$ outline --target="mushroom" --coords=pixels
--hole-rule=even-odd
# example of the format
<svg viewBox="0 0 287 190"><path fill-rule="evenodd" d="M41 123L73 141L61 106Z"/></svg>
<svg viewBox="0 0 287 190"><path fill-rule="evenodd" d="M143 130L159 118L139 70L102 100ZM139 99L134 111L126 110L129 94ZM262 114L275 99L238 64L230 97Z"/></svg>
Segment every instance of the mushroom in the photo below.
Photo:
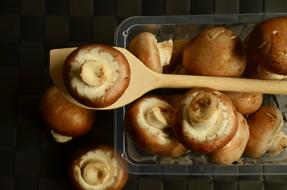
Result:
<svg viewBox="0 0 287 190"><path fill-rule="evenodd" d="M95 117L95 111L85 109L77 106L71 103L67 100L64 97L57 88L54 86L46 90L41 98L40 105L40 112L43 120L48 127L52 129L51 133L54 138L57 142L66 142L72 139L72 137L76 137L81 136L88 132L93 125Z"/></svg>
<svg viewBox="0 0 287 190"><path fill-rule="evenodd" d="M262 67L258 65L257 68L257 77L261 79L272 80L285 80L287 79L287 75L282 75L270 72L271 71L268 71Z"/></svg>
<svg viewBox="0 0 287 190"><path fill-rule="evenodd" d="M255 158L260 158L263 154L267 153L271 156L275 156L284 150L287 144L287 140L286 136L282 130L283 124L284 123L282 115L279 109L274 106L262 106L258 111L253 114L249 115L247 118L248 125L250 126L250 136L245 150L245 154L250 157Z"/></svg>
<svg viewBox="0 0 287 190"><path fill-rule="evenodd" d="M247 48L248 56L250 56L254 62L254 64L259 65L267 71L276 74L283 75L287 75L287 41L286 37L287 27L287 16L283 16L269 19L257 24L251 32L247 44Z"/></svg>
<svg viewBox="0 0 287 190"><path fill-rule="evenodd" d="M143 32L141 33L140 33L132 39L128 47L128 50L133 54L147 66L147 67L156 72L162 73L163 71L163 67L169 64L171 59L173 47L173 42L171 39L166 41L161 42L157 42L157 40L153 33L147 32Z"/></svg>
<svg viewBox="0 0 287 190"><path fill-rule="evenodd" d="M63 69L63 76L66 88L73 98L74 98L81 103L87 106L94 107L105 107L111 105L118 99L119 99L129 85L130 77L130 70L128 62L122 53L114 48L106 45L100 45L97 44L93 45L88 45L80 47L75 50L69 55L65 61Z"/></svg>
<svg viewBox="0 0 287 190"><path fill-rule="evenodd" d="M170 64L164 67L164 73L181 74L185 74L185 72L182 63L182 57L184 48L187 46L190 41L190 39L177 39L173 41L173 49L171 58L170 63Z"/></svg>
<svg viewBox="0 0 287 190"><path fill-rule="evenodd" d="M259 109L261 107L263 99L263 95L262 93L244 92L224 92L231 100L234 106L237 110L239 112L244 115L247 115L253 113Z"/></svg>
<svg viewBox="0 0 287 190"><path fill-rule="evenodd" d="M72 182L76 189L81 190L121 190L127 182L128 176L127 167L124 161L112 147L105 145L100 145L95 147L89 148L85 148L76 153L72 160L69 168L69 172Z"/></svg>
<svg viewBox="0 0 287 190"><path fill-rule="evenodd" d="M127 131L132 140L142 149L149 153L165 156L169 156L176 157L182 155L188 150L182 146L176 138L173 133L172 128L172 122L174 111L173 107L167 102L161 98L157 96L145 96L137 101L129 107L125 117Z"/></svg>
<svg viewBox="0 0 287 190"><path fill-rule="evenodd" d="M181 103L179 105L176 110L175 117L174 131L183 145L190 149L194 151L205 153L211 153L216 150L226 145L231 139L234 135L237 129L237 118L235 109L231 101L227 96L220 92L210 89L200 88L196 88L187 92Z"/></svg>
<svg viewBox="0 0 287 190"><path fill-rule="evenodd" d="M253 78L257 78L267 80L285 80L287 79L287 75L285 75L277 74L267 70L261 66L256 64L252 59L253 58L249 57L248 60L247 66L245 72L247 76Z"/></svg>
<svg viewBox="0 0 287 190"><path fill-rule="evenodd" d="M244 151L249 138L249 127L246 120L242 114L238 112L237 111L238 128L235 134L229 142L223 147L219 149L214 151L210 156L211 160L215 163L220 164L231 164L236 161L238 161L241 157Z"/></svg>
<svg viewBox="0 0 287 190"><path fill-rule="evenodd" d="M188 74L197 75L216 76L235 77L239 77L243 72L246 66L246 57L244 49L241 40L237 37L235 33L228 29L223 27L212 27L206 29L201 32L194 38L191 41L188 45L184 50L183 55L183 66L185 70Z"/></svg>

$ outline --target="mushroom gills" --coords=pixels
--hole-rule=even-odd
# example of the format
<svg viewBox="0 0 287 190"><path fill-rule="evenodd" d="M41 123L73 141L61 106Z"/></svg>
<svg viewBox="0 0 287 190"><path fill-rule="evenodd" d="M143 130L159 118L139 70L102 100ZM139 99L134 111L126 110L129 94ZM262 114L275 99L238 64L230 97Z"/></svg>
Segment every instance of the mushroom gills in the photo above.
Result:
<svg viewBox="0 0 287 190"><path fill-rule="evenodd" d="M167 109L165 112L164 109L157 106L156 107L152 107L151 109L147 111L146 115L146 119L147 121L150 125L159 129L162 129L168 126L169 125L169 121L170 114L168 114Z"/></svg>
<svg viewBox="0 0 287 190"><path fill-rule="evenodd" d="M74 175L77 182L82 188L86 190L103 189L108 189L108 188L113 186L115 183L119 174L119 170L117 161L113 157L111 153L111 152L98 149L93 151L88 152L82 156L80 160L76 166L74 166Z"/></svg>
<svg viewBox="0 0 287 190"><path fill-rule="evenodd" d="M96 185L106 183L104 182L108 180L108 176L110 175L110 170L102 163L98 161L91 161L87 163L82 170L83 179L89 184L92 185Z"/></svg>
<svg viewBox="0 0 287 190"><path fill-rule="evenodd" d="M191 98L191 102L187 108L185 108L189 111L183 113L188 113L185 117L190 119L184 121L184 133L188 136L188 134L193 134L194 138L195 138L199 141L204 141L208 140L213 139L228 131L226 129L228 126L228 120L224 109L224 105L211 94L209 93L205 93L203 97L201 93L195 93ZM203 102L199 104L195 102ZM204 105L202 109L202 104ZM196 108L197 106L200 106L196 109Z"/></svg>
<svg viewBox="0 0 287 190"><path fill-rule="evenodd" d="M87 85L92 86L101 86L107 79L112 74L110 69L99 62L95 60L89 60L84 63L81 68L81 72L80 75L82 79Z"/></svg>

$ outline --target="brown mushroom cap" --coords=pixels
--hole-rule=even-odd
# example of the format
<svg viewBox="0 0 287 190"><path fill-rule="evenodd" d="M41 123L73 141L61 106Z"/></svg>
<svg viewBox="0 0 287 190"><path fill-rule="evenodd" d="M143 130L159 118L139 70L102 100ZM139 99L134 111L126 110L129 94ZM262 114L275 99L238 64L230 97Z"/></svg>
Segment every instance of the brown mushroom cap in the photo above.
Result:
<svg viewBox="0 0 287 190"><path fill-rule="evenodd" d="M63 71L63 76L66 88L73 98L74 98L81 103L87 106L94 107L105 107L111 105L118 99L119 99L129 85L130 77L130 71L129 64L124 55L119 51L112 47L105 45L93 44L95 45L87 45L78 48L69 55L65 61Z"/></svg>
<svg viewBox="0 0 287 190"><path fill-rule="evenodd" d="M172 106L167 102L159 97L155 96L145 96L137 101L129 107L125 117L126 128L131 138L135 143L138 146L142 149L150 153L155 154L167 156L180 155L184 153L183 149L177 146L179 145L179 141L174 137L172 129L172 122L174 110ZM178 150L180 153L179 155Z"/></svg>
<svg viewBox="0 0 287 190"><path fill-rule="evenodd" d="M140 33L132 39L128 47L128 50L133 54L147 66L147 67L156 72L162 73L163 72L163 68L164 66L169 64L170 62L171 57L173 48L173 41L171 40L165 41L158 43L156 38L153 33L147 32L144 32Z"/></svg>
<svg viewBox="0 0 287 190"><path fill-rule="evenodd" d="M231 139L235 133L237 129L237 118L235 109L232 104L229 98L221 92L210 89L205 89L198 88L188 91L184 98L176 110L175 119L174 130L179 139L183 145L192 150L205 153L210 153L222 147L228 143Z"/></svg>
<svg viewBox="0 0 287 190"><path fill-rule="evenodd" d="M239 112L244 115L247 115L253 113L259 109L261 107L263 99L263 94L259 93L240 92L224 92L231 100L234 106L237 110Z"/></svg>
<svg viewBox="0 0 287 190"><path fill-rule="evenodd" d="M261 79L268 80L285 80L287 79L287 75L285 75L277 74L267 70L261 66L256 64L249 55L248 60L248 62L246 68L245 73L248 77Z"/></svg>
<svg viewBox="0 0 287 190"><path fill-rule="evenodd" d="M266 20L256 25L250 34L248 42L248 56L251 56L255 64L262 66L265 69L270 72L283 75L287 75L287 41L286 37L287 29L287 17L286 16L282 17L278 17Z"/></svg>
<svg viewBox="0 0 287 190"><path fill-rule="evenodd" d="M43 119L47 126L61 135L74 137L83 135L91 128L94 122L95 115L95 111L85 109L77 106L71 103L67 100L64 97L55 86L54 86L46 90L41 99L40 106L40 112Z"/></svg>
<svg viewBox="0 0 287 190"><path fill-rule="evenodd" d="M112 147L105 145L100 145L95 147L88 147L76 152L70 164L69 170L69 174L72 182L76 189L79 190L104 189L107 190L121 190L127 182L128 176L127 168L126 163L115 151Z"/></svg>
<svg viewBox="0 0 287 190"><path fill-rule="evenodd" d="M253 114L252 114L247 117L247 121L250 128L250 137L247 144L245 151L245 154L253 158L257 158L261 157L264 153L266 153L271 146L273 141L277 134L279 134L282 128L283 124L283 118L281 113L279 109L274 106L262 106L258 111Z"/></svg>
<svg viewBox="0 0 287 190"><path fill-rule="evenodd" d="M246 57L244 49L241 40L237 37L235 33L228 29L223 27L213 27L204 30L195 37L184 50L183 55L183 64L185 71L189 74L198 75L215 76L238 77L242 74L245 68L246 64Z"/></svg>
<svg viewBox="0 0 287 190"><path fill-rule="evenodd" d="M238 124L238 128L235 134L231 140L223 147L213 152L210 156L211 160L216 163L221 164L231 164L236 161L238 161L241 157L244 151L249 138L249 127L246 120L242 114L238 112L237 111Z"/></svg>

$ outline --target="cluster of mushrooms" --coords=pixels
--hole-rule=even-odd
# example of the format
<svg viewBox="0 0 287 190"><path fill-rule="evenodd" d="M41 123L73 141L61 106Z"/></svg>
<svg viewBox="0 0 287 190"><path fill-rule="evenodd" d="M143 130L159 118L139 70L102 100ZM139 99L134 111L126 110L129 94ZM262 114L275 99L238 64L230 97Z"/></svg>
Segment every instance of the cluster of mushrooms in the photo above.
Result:
<svg viewBox="0 0 287 190"><path fill-rule="evenodd" d="M243 155L258 159L264 155L272 157L281 153L287 145L287 137L283 131L284 122L282 114L277 107L270 105L262 105L264 94L244 92L220 92L212 89L200 88L188 90L185 94L177 95L162 96L146 95L129 106L125 117L126 121L126 129L134 143L140 148L148 153L163 156L177 157L190 152L197 152L206 154L211 162L221 164L231 164L240 160ZM131 40L128 49L149 68L156 72L172 74L178 74L231 77L244 77L274 80L284 80L287 75L287 41L284 35L287 30L287 17L277 17L258 24L243 43L239 37L230 29L223 27L211 27L202 31L192 39L171 40L158 42L154 34L147 32L140 33Z"/></svg>
<svg viewBox="0 0 287 190"><path fill-rule="evenodd" d="M178 157L191 152L198 152L206 154L213 163L224 164L231 164L241 159L243 154L249 157L256 158L266 155L271 157L280 154L287 145L287 137L283 131L283 115L277 107L270 105L262 105L263 95L258 93L238 92L221 92L211 89L201 88L189 89L185 94L156 95L152 94L144 96L128 106L125 116L125 127L134 143L145 152L162 156ZM287 31L287 17L277 17L258 24L243 43L235 33L224 27L211 27L204 30L192 39L168 40L159 43L154 34L147 32L140 33L132 39L127 49L141 60L147 67L156 72L172 74L184 74L214 76L258 78L272 80L285 80L287 75L287 41L284 36ZM106 107L115 102L124 92L129 85L130 77L129 65L124 55L115 48L105 45L94 44L79 47L66 58L63 68L63 81L67 90L73 98L85 105L93 107ZM119 190L123 188L128 178L126 163L111 146L104 145L83 148L74 154L69 169L69 174L76 189L83 190ZM65 98L54 85L43 94L40 104L40 111L44 122L51 130L51 134L57 142L63 143L87 133L94 126L95 112L73 104Z"/></svg>

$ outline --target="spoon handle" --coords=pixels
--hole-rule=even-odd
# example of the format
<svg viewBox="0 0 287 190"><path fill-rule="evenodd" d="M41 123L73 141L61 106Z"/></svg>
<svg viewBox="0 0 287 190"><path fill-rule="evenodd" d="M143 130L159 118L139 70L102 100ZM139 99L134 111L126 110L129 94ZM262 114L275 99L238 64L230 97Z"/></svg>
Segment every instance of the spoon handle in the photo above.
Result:
<svg viewBox="0 0 287 190"><path fill-rule="evenodd" d="M249 92L258 92L268 94L287 94L287 81L265 80L237 78L220 77L202 76L180 75L162 74L158 77L160 78L159 82L159 86L163 88L184 88L203 87L216 89L222 91L228 91Z"/></svg>

